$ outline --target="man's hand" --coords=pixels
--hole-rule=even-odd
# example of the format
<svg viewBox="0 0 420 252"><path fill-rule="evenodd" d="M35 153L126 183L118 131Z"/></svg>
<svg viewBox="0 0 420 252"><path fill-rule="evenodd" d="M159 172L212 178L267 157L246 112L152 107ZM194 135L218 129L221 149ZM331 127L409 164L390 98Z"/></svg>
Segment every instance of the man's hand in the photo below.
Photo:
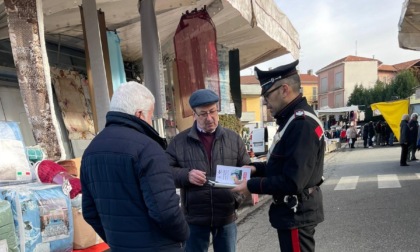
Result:
<svg viewBox="0 0 420 252"><path fill-rule="evenodd" d="M249 195L250 193L247 187L247 180L244 180L240 181L236 178L234 178L235 183L237 186L230 190L233 192L236 192L245 195Z"/></svg>
<svg viewBox="0 0 420 252"><path fill-rule="evenodd" d="M203 171L198 170L194 169L193 169L189 172L188 177L190 183L195 185L202 186L206 183L207 179L206 178L206 173Z"/></svg>
<svg viewBox="0 0 420 252"><path fill-rule="evenodd" d="M256 171L256 167L254 166L249 165L245 165L241 167L246 168L251 168L251 174L254 174Z"/></svg>

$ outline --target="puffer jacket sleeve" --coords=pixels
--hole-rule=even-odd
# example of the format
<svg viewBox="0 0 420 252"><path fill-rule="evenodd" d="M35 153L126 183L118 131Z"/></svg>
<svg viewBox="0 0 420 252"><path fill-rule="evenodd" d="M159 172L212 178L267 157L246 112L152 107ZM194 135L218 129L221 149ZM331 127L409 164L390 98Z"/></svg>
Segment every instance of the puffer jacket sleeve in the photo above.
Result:
<svg viewBox="0 0 420 252"><path fill-rule="evenodd" d="M236 142L238 146L238 157L237 164L236 166L240 167L245 165L249 165L251 162L250 158L246 149L244 142L240 136L236 133L234 133L236 137ZM233 193L233 195L235 199L235 209L238 209L243 203L245 199L245 195L244 195L237 193Z"/></svg>
<svg viewBox="0 0 420 252"><path fill-rule="evenodd" d="M176 146L183 146L182 144L183 140L179 138L174 138L170 143L167 149L166 150L166 154L169 161L169 164L172 169L173 178L175 182L175 186L178 188L182 188L191 185L188 178L188 174L190 170L190 169L184 167L180 167L180 165L178 162L178 156L182 155L176 152L179 151L183 151L183 148L178 148L177 150Z"/></svg>
<svg viewBox="0 0 420 252"><path fill-rule="evenodd" d="M179 204L180 202L179 197L176 193L174 182L172 176L171 169L165 156L164 151L157 146L152 145L145 149L140 155L137 164L139 170L139 174L141 189L143 193L144 200L148 209L148 214L158 225L164 233L174 240L180 242L186 241L189 236L189 227L181 210Z"/></svg>
<svg viewBox="0 0 420 252"><path fill-rule="evenodd" d="M95 231L101 238L105 242L107 242L104 229L101 222L95 203L93 198L92 197L87 184L87 180L84 176L84 170L87 169L83 167L83 160L82 162L80 178L81 177L82 196L83 194L82 201L82 211L83 217L88 224L90 224Z"/></svg>
<svg viewBox="0 0 420 252"><path fill-rule="evenodd" d="M246 149L244 142L238 134L236 139L238 146L238 162L237 166L240 167L240 166L249 165L251 162L250 158Z"/></svg>

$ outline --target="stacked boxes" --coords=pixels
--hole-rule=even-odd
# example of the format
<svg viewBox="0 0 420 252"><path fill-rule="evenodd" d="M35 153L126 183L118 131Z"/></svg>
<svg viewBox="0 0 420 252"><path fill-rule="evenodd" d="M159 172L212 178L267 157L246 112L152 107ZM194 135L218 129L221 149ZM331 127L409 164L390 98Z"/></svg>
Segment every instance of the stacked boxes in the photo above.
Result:
<svg viewBox="0 0 420 252"><path fill-rule="evenodd" d="M73 241L73 216L71 210L70 198L63 193L61 186L57 185L46 185L35 183L30 184L10 186L0 188L0 198L11 202L14 223L19 244L20 251L25 252L42 251L72 251Z"/></svg>
<svg viewBox="0 0 420 252"><path fill-rule="evenodd" d="M17 240L11 207L11 205L8 201L0 200L0 251L3 251L18 252L18 245Z"/></svg>

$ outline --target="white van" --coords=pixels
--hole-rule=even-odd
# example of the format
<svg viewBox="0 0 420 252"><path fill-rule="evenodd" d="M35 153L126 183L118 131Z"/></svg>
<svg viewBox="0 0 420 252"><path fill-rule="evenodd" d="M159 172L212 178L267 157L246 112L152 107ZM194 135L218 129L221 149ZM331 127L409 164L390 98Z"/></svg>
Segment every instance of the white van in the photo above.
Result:
<svg viewBox="0 0 420 252"><path fill-rule="evenodd" d="M276 134L277 128L276 126L267 126L264 128L256 128L251 131L250 138L250 149L254 152L255 156L263 155L266 154L271 145L273 141L274 135Z"/></svg>

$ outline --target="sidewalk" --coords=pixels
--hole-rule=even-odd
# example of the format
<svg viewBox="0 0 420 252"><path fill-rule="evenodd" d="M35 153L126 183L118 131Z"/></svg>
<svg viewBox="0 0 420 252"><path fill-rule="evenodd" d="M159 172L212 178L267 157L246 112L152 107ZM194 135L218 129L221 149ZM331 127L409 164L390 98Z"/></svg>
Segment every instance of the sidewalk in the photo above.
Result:
<svg viewBox="0 0 420 252"><path fill-rule="evenodd" d="M271 200L271 195L259 195L258 198L258 202L254 205L251 198L247 198L246 202L245 202L241 205L237 211L238 219L236 220L236 224L237 223L241 222L244 218L255 211L260 207L266 203L266 202Z"/></svg>
<svg viewBox="0 0 420 252"><path fill-rule="evenodd" d="M377 146L374 142L373 147L374 148L388 148L393 147L400 146L399 142L394 142L393 145L383 145ZM359 139L358 137L355 144L355 148L364 148L363 143L363 139L359 137ZM341 145L338 151L345 149L350 149L348 143L341 143Z"/></svg>

